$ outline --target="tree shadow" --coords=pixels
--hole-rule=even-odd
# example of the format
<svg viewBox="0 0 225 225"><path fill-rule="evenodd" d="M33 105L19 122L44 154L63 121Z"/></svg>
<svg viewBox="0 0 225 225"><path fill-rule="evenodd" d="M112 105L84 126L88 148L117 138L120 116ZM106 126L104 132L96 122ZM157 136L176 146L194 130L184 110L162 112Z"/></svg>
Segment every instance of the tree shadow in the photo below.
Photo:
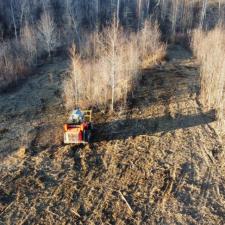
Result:
<svg viewBox="0 0 225 225"><path fill-rule="evenodd" d="M138 136L143 135L152 135L156 133L163 132L167 132L174 131L178 129L183 129L203 125L216 121L216 110L212 110L208 112L203 114L182 115L178 115L177 118L172 118L171 116L167 115L159 117L146 119L129 119L119 120L97 124L95 126L95 131L94 138L93 142L107 141L114 140L124 140L129 138Z"/></svg>
<svg viewBox="0 0 225 225"><path fill-rule="evenodd" d="M188 64L186 60L191 60L192 56L192 53L183 47L179 45L168 45L166 52L165 60L163 63L147 68L143 68L140 73L138 84L135 84L132 92L128 94L128 106L131 108L136 107L140 107L144 108L155 103L158 103L166 105L171 101L181 102L185 102L191 98L193 98L199 94L200 90L200 78L199 69L196 65Z"/></svg>

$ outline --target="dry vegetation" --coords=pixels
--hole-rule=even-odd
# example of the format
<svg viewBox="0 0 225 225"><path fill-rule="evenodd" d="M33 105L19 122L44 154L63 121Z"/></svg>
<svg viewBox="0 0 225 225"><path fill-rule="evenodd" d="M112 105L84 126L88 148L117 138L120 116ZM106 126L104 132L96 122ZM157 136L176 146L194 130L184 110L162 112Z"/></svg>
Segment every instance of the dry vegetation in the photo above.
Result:
<svg viewBox="0 0 225 225"><path fill-rule="evenodd" d="M134 90L133 97L128 99L128 107L124 110L111 115L103 112L94 113L94 119L96 131L94 143L84 146L65 146L61 145L63 123L67 118L65 111L61 106L62 100L59 94L61 82L64 78L68 62L61 59L45 65L38 70L38 74L29 78L20 90L0 96L0 148L1 152L0 177L0 223L8 225L21 224L120 224L143 225L154 224L182 224L207 225L224 224L225 218L225 168L223 147L216 134L211 127L214 117L203 113L196 101L196 92L198 88L198 68L190 53L186 51L180 46L169 46L168 53L170 60L157 65L152 68L146 68L141 71L140 85ZM48 75L53 74L52 82L48 82Z"/></svg>
<svg viewBox="0 0 225 225"><path fill-rule="evenodd" d="M64 81L64 95L66 108L70 109L76 106L84 107L97 106L101 105L106 108L110 105L111 109L113 110L116 102L122 99L122 105L126 105L127 95L131 92L133 87L138 83L140 69L144 66L149 66L158 60L162 59L165 54L165 44L161 43L160 38L160 32L157 24L147 21L144 24L143 28L138 33L127 33L117 25L115 18L110 26L105 28L102 32L91 35L87 45L83 47L84 49L89 48L90 52L86 52L85 59L77 52L75 46L72 47L70 53L71 57L70 76Z"/></svg>
<svg viewBox="0 0 225 225"><path fill-rule="evenodd" d="M225 70L225 30L222 25L212 29L217 22L223 23L225 2L221 0L134 0L127 1L115 0L44 0L16 0L0 1L0 89L35 70L18 89L0 94L0 224L12 225L16 224L69 224L88 225L113 224L150 225L167 224L220 225L225 224L225 167L224 140L213 128L223 125ZM75 106L93 107L94 134L93 142L86 146L63 145L63 124L68 119L67 110ZM177 44L167 45L161 40L175 41L178 36L185 37L195 27L199 27L193 32L192 47L195 59L190 51ZM67 52L69 47L70 59L56 53ZM47 60L45 64L39 64L40 60ZM108 109L115 110L111 114ZM217 112L216 119L214 108Z"/></svg>
<svg viewBox="0 0 225 225"><path fill-rule="evenodd" d="M26 74L27 73L28 65L26 64L30 63L26 61L30 59L24 57L25 52L22 49L21 43L15 40L14 40L10 42L8 42L0 43L1 47L0 52L0 67L1 73L0 82L0 86L3 87L5 86L13 81L17 80L17 78L22 76L23 78L22 74Z"/></svg>
<svg viewBox="0 0 225 225"><path fill-rule="evenodd" d="M9 41L0 43L1 48L0 51L0 88L5 88L9 84L16 81L21 78L25 77L37 63L37 58L44 55L47 50L48 55L51 56L51 53L56 47L59 43L57 41L57 31L54 22L51 17L48 13L44 13L42 16L37 28L29 25L26 23L21 29L21 34L19 39L13 39Z"/></svg>
<svg viewBox="0 0 225 225"><path fill-rule="evenodd" d="M224 0L211 1L205 0L193 0L189 1L185 0L152 1L148 0L134 0L130 1L125 4L119 0L107 0L103 1L95 0L91 1L83 0L66 1L54 0L50 1L22 0L11 0L9 1L0 1L0 47L0 88L5 87L12 82L24 77L33 69L40 59L47 54L51 57L58 46L66 51L68 46L75 42L79 55L85 52L83 43L86 43L85 36L92 31L97 34L104 26L112 21L113 15L116 15L116 24L122 24L125 29L141 31L146 19L150 17L159 22L161 28L166 39L175 40L177 35L183 35L194 27L198 26L206 28L212 28L218 21L222 21L224 16ZM109 94L104 93L104 96ZM87 45L84 46L88 49Z"/></svg>
<svg viewBox="0 0 225 225"><path fill-rule="evenodd" d="M225 74L225 63L224 59L225 51L225 32L224 27L219 26L214 29L208 32L206 32L199 30L194 31L193 35L192 46L194 53L198 60L200 64L200 77L201 83L200 96L200 100L206 110L211 109L217 109L218 123L219 127L222 128L224 123L223 124L224 118L224 102Z"/></svg>

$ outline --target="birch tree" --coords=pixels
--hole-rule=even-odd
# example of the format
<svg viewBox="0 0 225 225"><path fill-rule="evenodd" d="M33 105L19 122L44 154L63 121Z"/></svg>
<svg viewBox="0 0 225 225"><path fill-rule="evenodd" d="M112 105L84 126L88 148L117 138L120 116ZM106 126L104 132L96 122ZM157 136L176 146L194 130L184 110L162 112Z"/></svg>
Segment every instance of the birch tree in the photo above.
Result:
<svg viewBox="0 0 225 225"><path fill-rule="evenodd" d="M109 61L111 69L110 76L111 97L111 108L112 112L114 110L115 98L116 78L116 73L117 53L117 49L119 42L119 28L117 25L115 17L114 17L113 21L110 27L105 31L106 36L107 50L107 60Z"/></svg>
<svg viewBox="0 0 225 225"><path fill-rule="evenodd" d="M142 0L138 0L138 29L139 31L142 21Z"/></svg>
<svg viewBox="0 0 225 225"><path fill-rule="evenodd" d="M44 46L42 47L46 48L49 56L50 58L51 54L51 53L55 48L57 44L57 33L56 26L53 19L52 18L48 12L44 12L41 17L41 19L38 25L38 29L39 39L41 43L43 43Z"/></svg>
<svg viewBox="0 0 225 225"><path fill-rule="evenodd" d="M207 8L208 0L202 0L202 7L200 19L199 27L202 28L203 26L204 21L206 13Z"/></svg>
<svg viewBox="0 0 225 225"><path fill-rule="evenodd" d="M120 20L119 16L121 15L119 15L120 9L120 0L117 0L117 27L119 24Z"/></svg>
<svg viewBox="0 0 225 225"><path fill-rule="evenodd" d="M172 3L172 37L174 38L176 33L176 29L177 23L178 14L179 10L178 11L179 7L179 4L180 0L173 0Z"/></svg>
<svg viewBox="0 0 225 225"><path fill-rule="evenodd" d="M13 23L14 28L14 32L16 40L18 40L18 39L17 28L18 30L17 26L15 14L14 3L13 5L13 0L10 0L10 7L11 15Z"/></svg>

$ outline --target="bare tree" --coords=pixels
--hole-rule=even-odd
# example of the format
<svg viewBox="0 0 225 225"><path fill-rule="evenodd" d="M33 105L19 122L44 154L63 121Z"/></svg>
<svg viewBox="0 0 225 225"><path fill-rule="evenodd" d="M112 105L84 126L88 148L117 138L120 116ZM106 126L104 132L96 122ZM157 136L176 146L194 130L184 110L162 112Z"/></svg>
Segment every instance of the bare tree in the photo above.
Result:
<svg viewBox="0 0 225 225"><path fill-rule="evenodd" d="M119 48L120 42L120 33L119 28L117 25L115 15L112 23L111 26L105 29L104 38L103 43L106 43L105 48L105 54L107 55L107 59L110 64L111 71L110 72L110 78L111 96L111 109L113 112L114 108L115 98L116 78L116 70L118 61L117 57L118 55L117 53Z"/></svg>
<svg viewBox="0 0 225 225"><path fill-rule="evenodd" d="M16 40L18 40L17 30L17 26L16 22L15 13L14 9L13 0L10 0L10 7L12 19L13 20L14 32Z"/></svg>
<svg viewBox="0 0 225 225"><path fill-rule="evenodd" d="M81 37L80 39L79 29L78 31L80 24L79 18L76 13L76 9L79 8L79 5L77 5L78 3L71 0L66 0L65 5L65 22L64 29L66 36L67 37L65 37L68 43L70 44L74 42L75 39L76 41L77 46L79 49L81 42Z"/></svg>
<svg viewBox="0 0 225 225"><path fill-rule="evenodd" d="M117 27L119 24L120 20L119 16L121 15L119 15L120 9L120 0L117 0Z"/></svg>
<svg viewBox="0 0 225 225"><path fill-rule="evenodd" d="M201 29L203 26L204 21L206 13L208 2L208 0L203 0L202 2L202 6L200 20L199 25Z"/></svg>
<svg viewBox="0 0 225 225"><path fill-rule="evenodd" d="M139 30L142 22L142 0L138 0L138 28Z"/></svg>
<svg viewBox="0 0 225 225"><path fill-rule="evenodd" d="M75 106L79 106L80 98L80 96L85 97L83 96L82 95L82 89L83 85L82 85L85 80L83 79L82 78L82 65L79 54L77 54L76 47L74 43L70 50L70 57L71 61L70 70L70 74L69 78L65 80L64 85L65 88L64 89L65 105L67 109L70 109L74 107Z"/></svg>
<svg viewBox="0 0 225 225"><path fill-rule="evenodd" d="M30 62L30 64L33 64L35 60L36 63L37 61L37 44L36 33L34 29L26 23L24 27L21 30L21 43L25 51L26 51L28 55L28 59Z"/></svg>
<svg viewBox="0 0 225 225"><path fill-rule="evenodd" d="M23 24L24 19L25 21L25 17L28 13L29 14L28 0L22 0L20 4L20 15L19 20L20 28Z"/></svg>
<svg viewBox="0 0 225 225"><path fill-rule="evenodd" d="M157 23L153 23L149 20L146 20L142 29L140 30L138 38L138 47L140 52L139 55L141 56L139 56L142 63L147 63L154 62L157 57L161 58L162 56L163 58L166 46L160 42L161 33L160 32L159 26ZM157 56L156 58L154 57Z"/></svg>
<svg viewBox="0 0 225 225"><path fill-rule="evenodd" d="M178 15L179 9L180 0L173 0L172 3L172 35L173 39L175 37L176 29Z"/></svg>
<svg viewBox="0 0 225 225"><path fill-rule="evenodd" d="M47 48L48 53L49 57L51 56L51 52L54 50L57 45L57 32L55 23L53 19L48 12L44 12L41 17L41 19L38 25L38 31L40 42L43 43L44 47Z"/></svg>

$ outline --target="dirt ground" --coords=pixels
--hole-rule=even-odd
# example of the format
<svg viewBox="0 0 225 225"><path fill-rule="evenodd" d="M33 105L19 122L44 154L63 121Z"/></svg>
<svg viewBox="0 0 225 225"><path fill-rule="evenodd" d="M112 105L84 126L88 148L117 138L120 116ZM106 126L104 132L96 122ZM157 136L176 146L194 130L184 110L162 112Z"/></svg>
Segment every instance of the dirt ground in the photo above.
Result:
<svg viewBox="0 0 225 225"><path fill-rule="evenodd" d="M111 114L100 112L94 114L96 133L92 144L85 146L62 146L62 124L66 120L61 95L61 83L65 75L68 62L62 59L56 59L50 64L45 65L39 68L37 73L29 78L25 84L12 92L0 95L0 172L0 224L124 224L208 224L225 224L225 160L222 139L214 132L215 111L203 112L196 99L199 88L199 75L198 67L192 58L190 53L179 46L169 46L166 60L152 68L142 69L140 86L136 88L133 98L129 100L127 108Z"/></svg>

